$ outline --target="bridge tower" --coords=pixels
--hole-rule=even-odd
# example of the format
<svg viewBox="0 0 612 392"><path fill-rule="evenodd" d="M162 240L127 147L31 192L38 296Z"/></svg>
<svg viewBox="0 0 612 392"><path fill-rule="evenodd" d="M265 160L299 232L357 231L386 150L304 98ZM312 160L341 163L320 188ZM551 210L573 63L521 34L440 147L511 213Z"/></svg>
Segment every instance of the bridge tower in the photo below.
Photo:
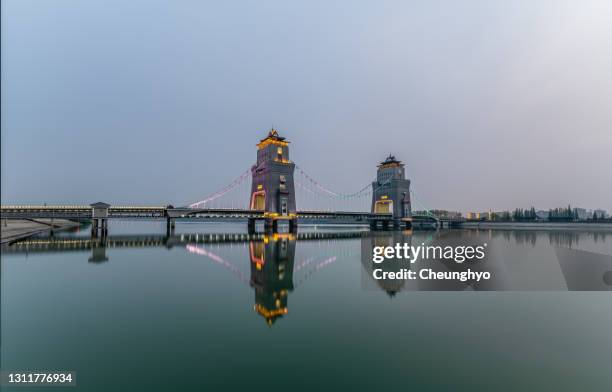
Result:
<svg viewBox="0 0 612 392"><path fill-rule="evenodd" d="M404 164L392 155L389 155L385 160L378 165L376 181L372 182L372 198L371 213L391 213L394 227L406 226L409 228L411 217L410 180L405 178L405 171ZM376 220L372 224L377 225Z"/></svg>
<svg viewBox="0 0 612 392"><path fill-rule="evenodd" d="M295 165L289 158L289 142L276 131L273 127L266 137L257 144L257 163L251 167L252 179L252 185L250 203L250 210L263 211L265 225L267 230L277 231L277 221L282 220L288 220L291 232L297 229L297 220L294 181L293 177ZM255 222L256 218L250 218L249 223L249 231L254 231Z"/></svg>

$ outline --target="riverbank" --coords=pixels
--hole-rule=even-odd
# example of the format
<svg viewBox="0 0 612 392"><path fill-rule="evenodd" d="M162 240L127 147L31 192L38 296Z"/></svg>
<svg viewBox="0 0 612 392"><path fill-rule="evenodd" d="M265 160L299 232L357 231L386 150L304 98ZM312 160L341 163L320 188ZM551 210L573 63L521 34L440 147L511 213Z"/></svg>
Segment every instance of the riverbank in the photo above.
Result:
<svg viewBox="0 0 612 392"><path fill-rule="evenodd" d="M586 230L601 230L612 231L612 223L593 223L571 222L485 222L465 222L461 224L460 228L471 229L491 229L514 230Z"/></svg>
<svg viewBox="0 0 612 392"><path fill-rule="evenodd" d="M54 230L65 230L71 228L77 227L81 224L69 220L57 219L15 220L9 219L0 221L0 244L4 245L43 232Z"/></svg>

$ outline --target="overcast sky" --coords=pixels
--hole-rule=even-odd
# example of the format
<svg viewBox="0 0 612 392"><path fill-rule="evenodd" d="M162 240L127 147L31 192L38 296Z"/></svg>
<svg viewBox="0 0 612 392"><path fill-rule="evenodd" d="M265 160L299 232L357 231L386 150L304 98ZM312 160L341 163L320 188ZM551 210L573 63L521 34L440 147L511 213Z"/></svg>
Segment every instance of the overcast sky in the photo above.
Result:
<svg viewBox="0 0 612 392"><path fill-rule="evenodd" d="M404 162L414 190L429 206L465 211L527 207L546 208L565 205L612 209L612 1L338 1L180 1L2 0L2 203L88 203L100 200L113 203L182 204L200 199L226 184L255 162L255 145L272 124L291 141L291 159L330 188L349 194L374 179L376 164L391 152Z"/></svg>

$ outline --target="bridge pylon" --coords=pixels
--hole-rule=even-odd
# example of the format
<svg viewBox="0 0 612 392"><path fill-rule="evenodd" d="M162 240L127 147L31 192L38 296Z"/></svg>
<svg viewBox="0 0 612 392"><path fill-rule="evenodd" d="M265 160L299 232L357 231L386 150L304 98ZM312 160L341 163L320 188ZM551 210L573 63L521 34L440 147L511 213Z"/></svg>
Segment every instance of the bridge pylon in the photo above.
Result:
<svg viewBox="0 0 612 392"><path fill-rule="evenodd" d="M405 171L404 164L392 155L390 155L378 165L376 180L372 184L372 199L371 212L374 214L392 214L392 223L394 228L404 227L411 228L411 210L410 187L410 180L405 178ZM389 221L381 221L384 230L388 227ZM378 227L378 222L370 222L373 228Z"/></svg>
<svg viewBox="0 0 612 392"><path fill-rule="evenodd" d="M257 144L257 162L251 167L252 179L252 185L249 206L251 210L263 211L263 218L266 231L278 232L278 221L288 221L291 232L297 230L297 219L294 180L294 173L295 165L289 158L289 141L279 135L276 129L271 129L266 137ZM249 218L249 232L255 231L255 221L259 218Z"/></svg>

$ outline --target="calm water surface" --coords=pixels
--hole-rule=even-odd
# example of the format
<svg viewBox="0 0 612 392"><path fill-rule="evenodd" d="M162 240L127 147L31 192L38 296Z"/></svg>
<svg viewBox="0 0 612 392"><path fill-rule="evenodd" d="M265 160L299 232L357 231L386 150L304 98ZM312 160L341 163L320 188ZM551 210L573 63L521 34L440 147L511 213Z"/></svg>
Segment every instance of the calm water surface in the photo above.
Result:
<svg viewBox="0 0 612 392"><path fill-rule="evenodd" d="M300 226L300 233L314 233L322 239L294 239L286 235L245 242L228 234L245 233L245 224L178 224L175 239L164 238L164 222L111 222L106 248L88 242L89 229L37 239L5 249L2 256L1 365L4 370L76 370L78 386L71 391L270 390L356 389L361 390L479 390L612 391L612 293L568 291L554 248L567 248L612 256L612 232L485 231L419 232L401 234L415 244L436 242L442 243L477 237L489 241L491 261L508 280L519 281L527 269L543 282L545 291L480 291L478 286L465 286L461 292L417 291L413 288L363 284L369 277L360 256L364 239L355 229Z"/></svg>

